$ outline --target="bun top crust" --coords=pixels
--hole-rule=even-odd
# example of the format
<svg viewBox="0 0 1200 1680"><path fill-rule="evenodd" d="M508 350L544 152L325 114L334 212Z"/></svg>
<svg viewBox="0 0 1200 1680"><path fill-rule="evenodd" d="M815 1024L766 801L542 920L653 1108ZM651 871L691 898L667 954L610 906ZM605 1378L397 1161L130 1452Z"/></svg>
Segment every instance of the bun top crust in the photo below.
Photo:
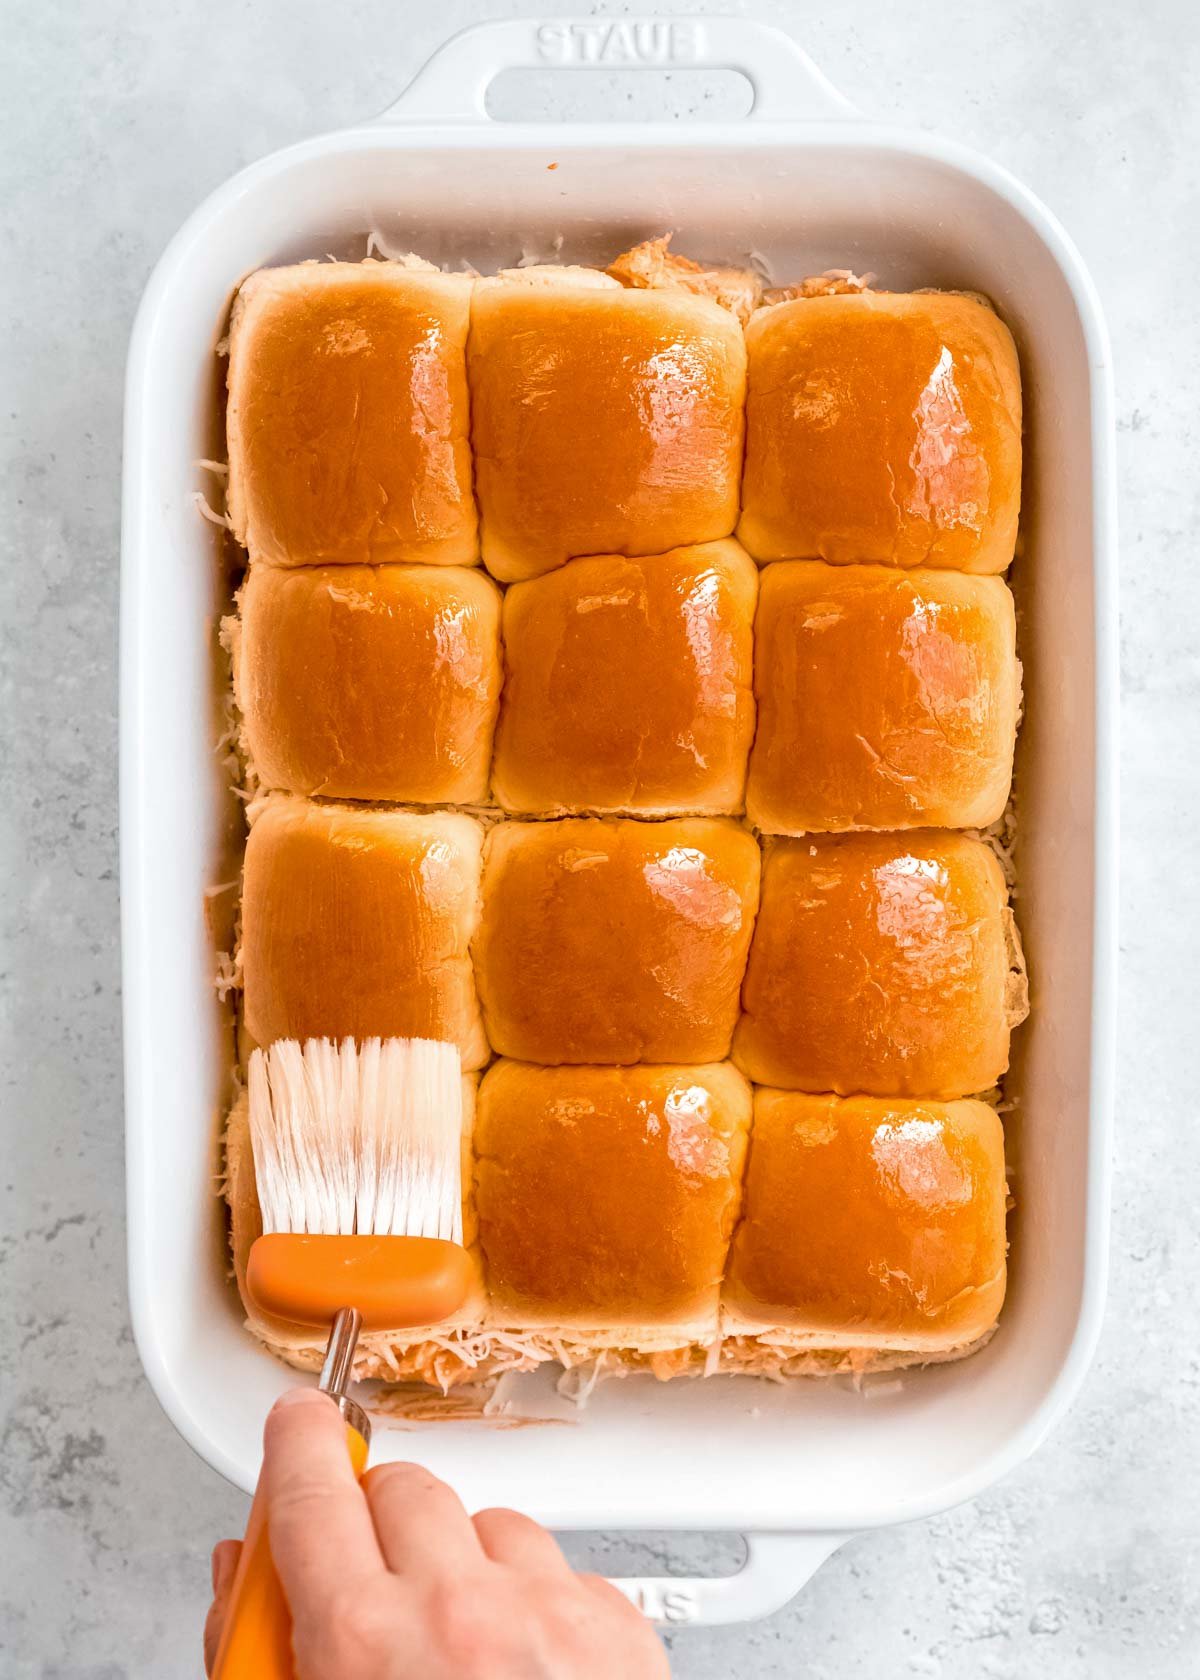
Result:
<svg viewBox="0 0 1200 1680"><path fill-rule="evenodd" d="M399 263L358 263L311 263L256 271L239 288L231 320L228 376L229 512L235 535L255 559L283 565L407 562L470 565L478 560L477 518L473 499L465 354L472 280Z"/></svg>
<svg viewBox="0 0 1200 1680"><path fill-rule="evenodd" d="M1009 330L989 306L975 296L951 292L861 293L796 299L757 311L748 324L747 438L739 539L757 560L820 558L836 564L873 562L902 567L941 567L972 573L1001 573L1013 559L1020 499L1021 461L1021 386L1016 350Z"/></svg>

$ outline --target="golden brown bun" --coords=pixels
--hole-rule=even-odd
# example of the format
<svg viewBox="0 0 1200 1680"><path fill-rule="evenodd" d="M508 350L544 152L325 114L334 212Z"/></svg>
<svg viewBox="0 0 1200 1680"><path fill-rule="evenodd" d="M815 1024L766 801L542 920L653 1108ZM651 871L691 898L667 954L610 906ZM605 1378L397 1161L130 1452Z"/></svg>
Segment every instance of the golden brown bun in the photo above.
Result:
<svg viewBox="0 0 1200 1680"><path fill-rule="evenodd" d="M465 352L472 280L392 263L308 263L254 272L241 286L232 313L228 377L229 511L235 534L254 559L283 565L401 561L467 565L478 559L476 510L472 501Z"/></svg>
<svg viewBox="0 0 1200 1680"><path fill-rule="evenodd" d="M757 1083L808 1091L955 1098L991 1088L1008 1066L1010 1028L1024 1011L1023 974L1002 871L993 852L981 841L950 832L914 831L906 835L870 834L778 841L767 851L762 899L743 989L743 1011L734 1040L733 1059Z"/></svg>
<svg viewBox="0 0 1200 1680"><path fill-rule="evenodd" d="M583 279L567 270L557 282L498 277L478 283L473 301L469 357L473 442L485 564L504 581L535 577L578 555L651 554L730 535L736 520L745 388L745 347L739 321L715 302L679 291L625 290L602 274Z"/></svg>
<svg viewBox="0 0 1200 1680"><path fill-rule="evenodd" d="M231 1255L237 1284L245 1299L244 1282L250 1247L262 1232L261 1211L258 1198L249 1128L248 1091L243 1087L228 1117L224 1141L224 1189L230 1216Z"/></svg>
<svg viewBox="0 0 1200 1680"><path fill-rule="evenodd" d="M758 897L759 851L750 833L724 819L679 819L655 823L581 818L550 823L503 823L489 831L485 857L482 919L472 951L491 1047L502 1054L537 1063L709 1062L727 1056Z"/></svg>
<svg viewBox="0 0 1200 1680"><path fill-rule="evenodd" d="M803 558L949 568L972 573L1001 573L1013 558L1020 496L1021 402L1019 365L1010 332L983 301L953 293L866 293L798 299L757 311L746 330L749 359L746 453L739 538L758 560Z"/></svg>
<svg viewBox="0 0 1200 1680"><path fill-rule="evenodd" d="M477 1215L493 1321L513 1327L546 1323L578 1330L687 1325L692 1333L716 1332L719 1287L737 1206L752 1098L747 1083L731 1066L580 1067L542 1068L501 1060L481 1082L475 1139Z"/></svg>
<svg viewBox="0 0 1200 1680"><path fill-rule="evenodd" d="M327 1336L261 1312L247 1294L245 1280L250 1248L263 1230L250 1132L248 1095L244 1087L228 1117L224 1146L225 1192L230 1214L230 1245L235 1279L252 1330L282 1356L305 1368L321 1362ZM472 1135L474 1123L477 1075L463 1078L462 1196L463 1242L475 1261L475 1286L462 1307L440 1329L480 1325L486 1313L477 1243L477 1231L472 1183L473 1162ZM377 1362L383 1350L418 1347L430 1330L420 1327L412 1331L366 1334L362 1339L356 1375L387 1376L389 1372Z"/></svg>
<svg viewBox="0 0 1200 1680"><path fill-rule="evenodd" d="M891 1348L945 1349L973 1341L993 1326L1005 1295L1006 1191L1002 1126L994 1110L979 1101L939 1102L821 1096L765 1089L757 1090L742 1217L734 1240L723 1298L725 1330L786 1325L814 1333L825 1347L876 1339Z"/></svg>
<svg viewBox="0 0 1200 1680"><path fill-rule="evenodd" d="M752 630L757 588L757 568L736 542L722 541L635 560L612 555L574 561L547 576L509 587L503 604L505 682L493 773L495 796L508 810L546 814L589 810L665 814L681 811L732 812L742 808L747 755L753 733Z"/></svg>
<svg viewBox="0 0 1200 1680"><path fill-rule="evenodd" d="M244 866L242 955L246 1028L264 1046L281 1037L431 1037L457 1043L466 1070L481 1067L488 1055L467 950L478 916L482 829L474 819L453 813L421 814L320 805L284 795L271 795L254 807Z"/></svg>
<svg viewBox="0 0 1200 1680"><path fill-rule="evenodd" d="M240 598L240 628L234 643L235 692L243 715L244 745L262 787L351 799L417 803L475 804L486 799L492 736L500 688L500 592L483 571L423 566L282 568L252 566Z"/></svg>
<svg viewBox="0 0 1200 1680"><path fill-rule="evenodd" d="M765 568L755 629L758 723L746 792L750 820L764 832L789 834L866 828L985 827L1002 816L1009 795L1020 695L1013 599L1003 579L921 569L905 573L883 566L832 567L821 562L785 562Z"/></svg>

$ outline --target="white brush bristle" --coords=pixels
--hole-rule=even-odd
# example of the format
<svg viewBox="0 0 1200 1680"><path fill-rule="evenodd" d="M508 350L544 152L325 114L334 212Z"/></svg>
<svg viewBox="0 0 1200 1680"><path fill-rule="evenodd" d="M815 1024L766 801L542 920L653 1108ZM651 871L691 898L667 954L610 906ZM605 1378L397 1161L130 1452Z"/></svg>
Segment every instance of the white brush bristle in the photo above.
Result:
<svg viewBox="0 0 1200 1680"><path fill-rule="evenodd" d="M429 1039L373 1039L363 1041L281 1040L251 1055L249 1069L250 1129L264 1232L428 1236L462 1242L461 1194L462 1077L459 1052L454 1045Z"/></svg>

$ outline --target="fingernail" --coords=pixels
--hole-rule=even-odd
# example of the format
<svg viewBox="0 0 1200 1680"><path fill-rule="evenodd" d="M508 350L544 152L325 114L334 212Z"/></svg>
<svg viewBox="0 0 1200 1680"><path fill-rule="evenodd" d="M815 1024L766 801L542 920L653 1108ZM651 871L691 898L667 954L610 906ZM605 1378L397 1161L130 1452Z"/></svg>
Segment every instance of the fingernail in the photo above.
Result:
<svg viewBox="0 0 1200 1680"><path fill-rule="evenodd" d="M319 1404L323 1405L332 1404L330 1397L317 1388L299 1387L284 1392L276 1401L273 1409L278 1410L297 1405Z"/></svg>

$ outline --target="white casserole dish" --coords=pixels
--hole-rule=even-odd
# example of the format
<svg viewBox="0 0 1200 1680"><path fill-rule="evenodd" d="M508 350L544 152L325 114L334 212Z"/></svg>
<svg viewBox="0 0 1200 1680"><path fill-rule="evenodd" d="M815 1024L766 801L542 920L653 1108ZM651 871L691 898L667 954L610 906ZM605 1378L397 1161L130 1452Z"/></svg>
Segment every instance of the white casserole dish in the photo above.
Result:
<svg viewBox="0 0 1200 1680"><path fill-rule="evenodd" d="M1027 716L1020 743L1020 915L1033 983L1034 1015L1017 1040L1008 1133L1015 1210L1009 1299L996 1337L980 1355L859 1393L842 1380L773 1386L743 1378L659 1385L644 1377L600 1386L577 1428L498 1430L478 1422L376 1432L376 1458L418 1453L474 1507L513 1503L555 1528L732 1529L750 1537L748 1565L730 1579L623 1582L650 1615L673 1622L733 1621L776 1609L849 1533L922 1516L977 1494L1035 1448L1077 1390L1098 1334L1105 1278L1114 1024L1116 607L1111 394L1108 346L1098 304L1079 257L1054 219L1004 171L942 140L860 122L787 36L741 19L489 23L449 41L381 120L278 152L221 187L187 222L161 258L140 307L128 363L122 576L121 808L130 1293L135 1334L148 1377L168 1414L199 1455L246 1490L257 1476L262 1419L275 1395L297 1379L244 1333L236 1292L222 1281L222 1210L213 1192L227 1056L213 984L204 892L218 878L227 821L215 744L212 639L224 595L211 530L195 515L196 459L212 453L219 386L214 353L235 283L255 266L324 253L375 227L396 247L492 269L564 236L563 260L595 259L670 227L682 252L727 260L758 251L781 279L842 265L876 272L887 287L960 286L988 293L1014 329L1023 359L1028 438L1022 556L1012 576L1020 608ZM702 125L496 125L483 109L486 86L501 67L600 63L700 63L742 70L757 94L750 120Z"/></svg>

